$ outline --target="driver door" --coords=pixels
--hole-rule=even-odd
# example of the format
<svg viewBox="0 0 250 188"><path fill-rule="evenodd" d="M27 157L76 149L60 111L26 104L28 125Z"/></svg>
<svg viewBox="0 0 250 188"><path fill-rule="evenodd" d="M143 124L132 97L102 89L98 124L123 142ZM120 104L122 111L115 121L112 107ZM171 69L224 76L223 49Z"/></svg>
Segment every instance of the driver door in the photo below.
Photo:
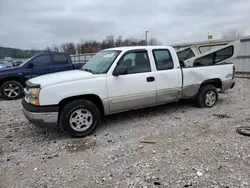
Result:
<svg viewBox="0 0 250 188"><path fill-rule="evenodd" d="M47 54L43 54L45 55L40 55L35 57L25 64L23 69L23 73L25 78L28 79L38 76L46 74L51 73L51 55ZM28 67L29 63L32 63L33 65L32 67Z"/></svg>
<svg viewBox="0 0 250 188"><path fill-rule="evenodd" d="M149 58L147 50L132 50L134 51L129 51L124 54L118 62L117 66L126 66L128 71L126 75L122 75L116 76L110 75L107 77L108 97L109 99L110 113L112 113L145 107L154 105L156 102L156 81L152 69Z"/></svg>

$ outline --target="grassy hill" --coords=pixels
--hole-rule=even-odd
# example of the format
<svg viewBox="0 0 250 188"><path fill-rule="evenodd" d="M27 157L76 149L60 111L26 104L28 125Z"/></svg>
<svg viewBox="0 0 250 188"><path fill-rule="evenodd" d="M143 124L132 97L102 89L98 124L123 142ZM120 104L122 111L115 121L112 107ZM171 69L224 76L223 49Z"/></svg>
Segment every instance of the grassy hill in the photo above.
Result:
<svg viewBox="0 0 250 188"><path fill-rule="evenodd" d="M1 47L0 45L0 59L4 59L4 57L21 58L27 58L31 57L36 54L40 52L39 50L26 50L11 48L5 47Z"/></svg>

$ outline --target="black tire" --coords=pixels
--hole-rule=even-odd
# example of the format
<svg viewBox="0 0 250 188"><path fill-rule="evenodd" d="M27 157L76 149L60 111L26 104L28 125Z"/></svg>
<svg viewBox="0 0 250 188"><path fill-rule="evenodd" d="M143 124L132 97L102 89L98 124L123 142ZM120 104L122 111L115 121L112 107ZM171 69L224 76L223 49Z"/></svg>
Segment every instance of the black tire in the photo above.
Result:
<svg viewBox="0 0 250 188"><path fill-rule="evenodd" d="M74 138L81 138L93 133L97 126L100 122L100 112L96 106L96 105L91 102L92 101L85 100L79 99L81 100L76 100L69 103L63 108L60 114L59 121L59 125L62 129L65 132L70 136ZM70 125L70 119L74 113L78 113L76 112L80 110L85 110L91 113L92 117L92 122L90 126L85 130L81 131L77 131L72 128L71 126L73 126L72 123ZM79 120L81 124L82 122L86 120ZM78 119L78 114L77 117ZM83 127L84 129L84 124Z"/></svg>
<svg viewBox="0 0 250 188"><path fill-rule="evenodd" d="M14 100L22 98L24 94L24 90L23 86L20 82L12 80L8 81L7 81L3 83L2 84L0 90L1 94L1 97L6 100ZM14 90L15 87L15 93L14 92L10 95L7 94L6 89L9 89L10 87L11 85ZM19 94L16 95L16 93L17 93ZM16 89L17 88L19 89Z"/></svg>
<svg viewBox="0 0 250 188"><path fill-rule="evenodd" d="M218 99L218 92L216 87L212 85L202 85L199 91L199 92L196 97L195 102L196 100L196 105L201 108L209 108L213 107L216 103ZM211 104L210 102L206 102L208 92L209 93L214 93L215 101L211 101ZM210 105L207 104L209 103Z"/></svg>

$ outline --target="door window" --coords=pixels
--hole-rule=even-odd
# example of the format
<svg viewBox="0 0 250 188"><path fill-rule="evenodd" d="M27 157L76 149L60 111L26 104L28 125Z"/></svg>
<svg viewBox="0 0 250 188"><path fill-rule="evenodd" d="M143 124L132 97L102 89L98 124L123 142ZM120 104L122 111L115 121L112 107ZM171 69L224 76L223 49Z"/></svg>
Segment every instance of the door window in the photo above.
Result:
<svg viewBox="0 0 250 188"><path fill-rule="evenodd" d="M174 68L174 64L170 53L169 50L163 49L165 50L153 50L154 59L155 61L157 70L167 70L172 69Z"/></svg>
<svg viewBox="0 0 250 188"><path fill-rule="evenodd" d="M39 56L33 59L32 62L35 68L36 67L40 67L49 66L50 64L50 55L41 55L43 56Z"/></svg>
<svg viewBox="0 0 250 188"><path fill-rule="evenodd" d="M135 52L129 52L124 56L123 57L120 61L118 66L126 66L128 71L128 74L141 73L147 72L151 72L151 68L149 59L147 51L137 51Z"/></svg>
<svg viewBox="0 0 250 188"><path fill-rule="evenodd" d="M55 65L66 64L68 63L67 58L65 54L55 54L54 57L54 63Z"/></svg>

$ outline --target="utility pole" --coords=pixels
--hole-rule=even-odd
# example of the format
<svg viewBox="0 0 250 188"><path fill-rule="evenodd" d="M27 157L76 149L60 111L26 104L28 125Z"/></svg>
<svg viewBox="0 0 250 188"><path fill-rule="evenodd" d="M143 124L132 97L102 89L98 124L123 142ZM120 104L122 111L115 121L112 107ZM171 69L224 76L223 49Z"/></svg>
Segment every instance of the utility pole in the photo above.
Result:
<svg viewBox="0 0 250 188"><path fill-rule="evenodd" d="M146 30L145 33L145 37L146 45L148 45L148 35L147 35L149 31Z"/></svg>

